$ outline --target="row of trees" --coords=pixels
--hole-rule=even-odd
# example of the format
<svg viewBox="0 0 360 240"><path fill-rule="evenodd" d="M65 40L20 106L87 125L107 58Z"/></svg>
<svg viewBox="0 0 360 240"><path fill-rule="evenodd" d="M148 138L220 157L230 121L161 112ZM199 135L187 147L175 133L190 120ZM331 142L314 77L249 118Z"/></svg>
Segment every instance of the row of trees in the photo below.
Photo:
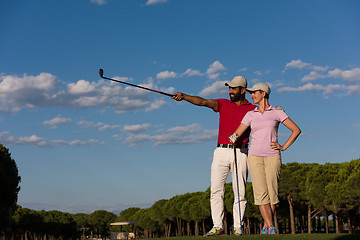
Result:
<svg viewBox="0 0 360 240"><path fill-rule="evenodd" d="M15 162L11 157L8 150L0 144L0 175L1 179L0 190L0 239L54 239L81 238L99 236L105 237L109 235L110 231L119 231L115 226L110 229L110 223L116 221L131 221L137 223L133 229L125 229L135 232L138 237L160 237L200 235L212 227L210 212L210 188L203 192L188 193L157 201L148 209L130 208L121 212L119 216L109 212L101 210L88 214L72 214L55 211L37 211L16 206L17 196L20 180ZM353 232L359 228L360 218L360 158L349 162L320 164L298 163L283 164L279 184L279 192L280 202L277 207L276 226L279 233L332 232L338 233L344 231ZM244 229L246 234L259 233L262 226L261 216L258 207L254 205L251 181L246 185L247 198L248 202L246 207ZM230 233L232 222L232 211L233 195L231 183L225 185L225 234Z"/></svg>
<svg viewBox="0 0 360 240"><path fill-rule="evenodd" d="M7 233L7 239L65 239L69 237L77 238L94 237L108 237L111 231L119 231L119 227L110 227L110 222L121 221L131 221L137 223L134 228L130 227L122 229L128 231L134 231L137 237L163 237L201 235L212 227L209 199L210 188L203 192L188 193L157 201L150 207L145 209L135 208L129 208L121 212L119 216L109 212L101 210L88 214L72 214L55 211L36 211L19 207L12 216ZM280 202L277 207L277 226L279 233L344 232L344 231L353 232L360 227L360 159L349 162L332 164L287 163L283 165L279 184ZM249 181L246 188L248 201L245 214L244 230L246 234L258 234L262 226L261 216L257 207L253 203L252 185ZM230 234L232 223L232 209L233 195L231 183L225 185L225 233Z"/></svg>
<svg viewBox="0 0 360 240"><path fill-rule="evenodd" d="M104 238L110 235L110 223L114 221L118 216L113 213L102 210L97 210L90 214L79 213L75 214L66 213L58 211L38 211L18 206L18 207L11 218L3 234L2 238L14 240L19 239L23 240L42 239L46 240L65 239L85 239L86 236L93 238Z"/></svg>
<svg viewBox="0 0 360 240"><path fill-rule="evenodd" d="M283 164L279 184L279 192L280 202L277 207L276 226L279 233L293 233L332 232L339 233L345 231L352 233L360 228L360 158L349 162L339 163L314 164L302 163ZM160 200L156 202L149 209L130 208L121 212L116 221L132 221L137 222L136 234L148 237L198 235L209 230L212 226L209 201L210 188L203 192L188 193L175 196L168 200ZM244 229L246 234L259 233L262 226L261 216L258 207L254 205L251 181L246 185L246 192L248 201L245 213ZM225 185L225 216L224 224L226 235L230 232L232 224L233 193L231 183Z"/></svg>

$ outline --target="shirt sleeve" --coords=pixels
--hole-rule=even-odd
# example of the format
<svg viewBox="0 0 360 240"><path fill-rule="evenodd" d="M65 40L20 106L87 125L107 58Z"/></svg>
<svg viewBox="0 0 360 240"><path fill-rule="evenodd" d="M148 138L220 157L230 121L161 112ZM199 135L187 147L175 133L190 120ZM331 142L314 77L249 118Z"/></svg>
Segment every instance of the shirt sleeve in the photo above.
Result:
<svg viewBox="0 0 360 240"><path fill-rule="evenodd" d="M249 113L248 111L242 120L241 123L249 127L251 123L251 117L250 113L253 111L249 111Z"/></svg>
<svg viewBox="0 0 360 240"><path fill-rule="evenodd" d="M214 113L215 111L216 113L221 111L221 109L223 105L223 103L221 99L216 99L218 105L217 110L216 112L214 109Z"/></svg>
<svg viewBox="0 0 360 240"><path fill-rule="evenodd" d="M282 122L288 118L288 115L282 110L276 110L277 112L279 122Z"/></svg>

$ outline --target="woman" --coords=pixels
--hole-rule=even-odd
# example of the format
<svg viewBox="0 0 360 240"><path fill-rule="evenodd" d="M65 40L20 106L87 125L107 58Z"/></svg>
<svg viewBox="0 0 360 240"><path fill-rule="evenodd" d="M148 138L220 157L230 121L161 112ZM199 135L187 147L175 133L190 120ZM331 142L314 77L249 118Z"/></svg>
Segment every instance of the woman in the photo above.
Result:
<svg viewBox="0 0 360 240"><path fill-rule="evenodd" d="M275 205L279 202L278 195L278 182L281 166L281 158L280 151L284 151L294 142L301 132L300 128L292 121L282 109L277 109L269 104L270 87L265 83L257 83L251 88L247 89L247 92L250 93L254 103L259 106L252 111L248 112L235 132L229 136L231 143L236 142L237 138L243 134L249 126L251 129L251 139L248 157L248 164L252 181L255 204L259 206L259 209L264 220L264 226L261 231L261 234L276 234L276 230L273 223L273 216L275 212ZM291 135L283 145L280 145L277 140L277 135L279 123L283 123L286 127L292 131Z"/></svg>

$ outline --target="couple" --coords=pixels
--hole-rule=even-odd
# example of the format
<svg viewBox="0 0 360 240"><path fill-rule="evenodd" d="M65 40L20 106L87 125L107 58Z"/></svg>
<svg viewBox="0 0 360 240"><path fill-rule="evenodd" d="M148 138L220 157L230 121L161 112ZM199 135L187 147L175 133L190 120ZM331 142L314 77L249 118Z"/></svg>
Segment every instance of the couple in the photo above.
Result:
<svg viewBox="0 0 360 240"><path fill-rule="evenodd" d="M211 170L211 194L210 199L213 228L205 236L219 235L223 233L224 203L224 187L229 171L231 169L234 195L233 211L235 235L242 235L243 220L246 204L245 193L248 165L252 181L255 203L259 208L265 224L260 234L276 234L273 222L275 206L278 202L278 181L281 165L281 158L280 151L286 150L296 139L301 132L299 128L286 114L283 110L276 109L269 104L270 87L265 83L257 83L251 88L247 88L247 80L241 76L236 76L231 81L224 84L229 87L229 94L230 100L224 99L207 99L178 92L172 98L178 101L185 100L195 105L208 107L220 115L219 122L218 144L214 152ZM293 132L284 144L280 145L277 140L278 123L282 123ZM249 93L257 107L246 100L245 93ZM251 131L251 144L248 151L250 129ZM235 168L235 153L237 166Z"/></svg>

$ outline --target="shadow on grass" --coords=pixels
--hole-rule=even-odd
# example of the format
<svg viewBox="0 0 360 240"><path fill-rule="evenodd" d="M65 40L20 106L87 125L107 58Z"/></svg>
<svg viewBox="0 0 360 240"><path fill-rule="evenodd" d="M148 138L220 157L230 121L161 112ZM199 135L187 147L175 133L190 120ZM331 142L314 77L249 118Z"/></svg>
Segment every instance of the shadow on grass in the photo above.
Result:
<svg viewBox="0 0 360 240"><path fill-rule="evenodd" d="M347 234L345 235L336 237L336 238L333 239L335 240L359 240L360 238L360 234Z"/></svg>

